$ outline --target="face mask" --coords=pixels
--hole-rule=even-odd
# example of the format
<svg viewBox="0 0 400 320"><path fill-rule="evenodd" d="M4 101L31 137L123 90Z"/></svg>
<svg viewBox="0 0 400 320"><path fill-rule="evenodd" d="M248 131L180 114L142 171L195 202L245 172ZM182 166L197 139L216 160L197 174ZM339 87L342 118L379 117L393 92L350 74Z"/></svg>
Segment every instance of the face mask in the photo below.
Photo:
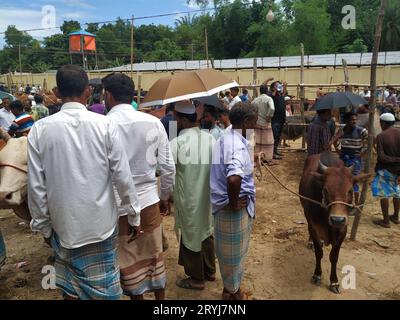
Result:
<svg viewBox="0 0 400 320"><path fill-rule="evenodd" d="M280 83L277 87L277 91L280 92L284 91L283 90L283 87Z"/></svg>

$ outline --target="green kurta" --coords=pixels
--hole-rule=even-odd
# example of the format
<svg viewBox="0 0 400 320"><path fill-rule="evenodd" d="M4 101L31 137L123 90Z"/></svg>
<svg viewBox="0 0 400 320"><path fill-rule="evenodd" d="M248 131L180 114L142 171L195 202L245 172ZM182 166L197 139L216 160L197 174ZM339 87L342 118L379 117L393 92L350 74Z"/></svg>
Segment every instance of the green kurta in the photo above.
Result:
<svg viewBox="0 0 400 320"><path fill-rule="evenodd" d="M213 234L213 223L210 196L210 169L212 161L212 151L215 140L209 133L202 131L198 128L184 129L178 137L171 141L171 148L176 166L176 178L173 196L175 209L175 231L180 230L184 246L190 250L197 252L201 252L202 242Z"/></svg>

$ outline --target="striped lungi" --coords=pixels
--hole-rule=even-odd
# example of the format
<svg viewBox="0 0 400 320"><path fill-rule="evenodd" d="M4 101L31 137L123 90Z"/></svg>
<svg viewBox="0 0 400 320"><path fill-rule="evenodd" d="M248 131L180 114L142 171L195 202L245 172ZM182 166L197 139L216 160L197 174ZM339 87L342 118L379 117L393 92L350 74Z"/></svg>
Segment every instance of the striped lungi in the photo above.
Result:
<svg viewBox="0 0 400 320"><path fill-rule="evenodd" d="M249 215L246 209L243 209L237 212L225 211L226 210L220 211L215 214L215 222L214 229L216 253L218 260L222 279L226 290L232 294L236 293L240 288L244 271L244 264L248 251L252 228L252 219Z"/></svg>
<svg viewBox="0 0 400 320"><path fill-rule="evenodd" d="M118 239L116 230L113 235L106 240L74 249L67 249L62 247L56 234L52 236L52 246L55 252L56 286L62 290L65 295L82 300L116 300L120 298L122 293L120 282L120 276L117 258L117 249Z"/></svg>
<svg viewBox="0 0 400 320"><path fill-rule="evenodd" d="M385 198L400 198L400 186L398 182L399 177L385 169L377 171L375 178L372 183L372 192L374 197Z"/></svg>
<svg viewBox="0 0 400 320"><path fill-rule="evenodd" d="M255 154L259 154L261 152L265 153L266 157L266 160L273 160L274 142L273 132L272 129L271 124L264 125L266 126L256 128L255 130L256 144L255 150Z"/></svg>
<svg viewBox="0 0 400 320"><path fill-rule="evenodd" d="M5 244L1 231L0 232L0 268L5 264L6 260L6 249Z"/></svg>
<svg viewBox="0 0 400 320"><path fill-rule="evenodd" d="M162 219L159 209L158 203L141 210L141 228L144 233L134 241L128 244L129 237L122 229L121 223L120 225L119 250L119 263L121 271L121 284L124 294L131 296L143 295L148 292L165 289L166 285L166 272L163 254L162 229L161 223Z"/></svg>

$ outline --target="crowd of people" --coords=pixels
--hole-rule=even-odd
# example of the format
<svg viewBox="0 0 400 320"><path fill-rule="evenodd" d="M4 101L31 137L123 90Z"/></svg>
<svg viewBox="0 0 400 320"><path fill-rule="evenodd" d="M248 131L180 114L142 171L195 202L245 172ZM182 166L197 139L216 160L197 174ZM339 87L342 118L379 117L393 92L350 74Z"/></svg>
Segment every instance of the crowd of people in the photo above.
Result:
<svg viewBox="0 0 400 320"><path fill-rule="evenodd" d="M216 280L216 257L223 283L222 298L226 300L244 300L250 293L243 288L242 282L255 214L254 154L263 152L266 161L283 159L280 149L282 131L287 117L294 114L286 83L269 79L261 85L258 97L251 98L248 91L235 88L219 95L220 104L210 105L194 100L179 101L167 106L165 115L161 120L149 114L137 111L137 105L133 104L135 89L132 79L121 73L113 73L102 79L103 93L92 96L87 75L80 67L68 65L57 71L55 94L63 103L59 111L51 115L39 90L33 96L34 105L27 109L19 100L3 99L0 111L0 126L14 137L28 136L28 203L32 218L31 229L42 234L46 243L54 249L57 287L61 289L65 299L118 299L124 294L134 300L142 300L145 293L153 292L157 300L165 299L167 277L164 253L169 248L163 228L163 217L174 212L175 230L179 246L178 264L183 266L186 277L176 280L176 286L190 290L205 290L207 282ZM308 156L335 148L346 166L352 167L354 176L361 172L368 136L368 130L357 125L357 113L350 110L343 117L344 127L337 130L330 110L320 110L310 125L307 136ZM390 228L390 222L399 224L400 189L398 182L400 175L400 130L394 128L395 116L387 112L381 116L382 133L376 139L378 162L372 187L373 195L381 199L384 219L375 222L381 226ZM0 265L5 254L5 247L0 232ZM394 199L394 215L389 215L389 197ZM359 187L354 185L355 201L359 202ZM323 96L322 88L318 95Z"/></svg>

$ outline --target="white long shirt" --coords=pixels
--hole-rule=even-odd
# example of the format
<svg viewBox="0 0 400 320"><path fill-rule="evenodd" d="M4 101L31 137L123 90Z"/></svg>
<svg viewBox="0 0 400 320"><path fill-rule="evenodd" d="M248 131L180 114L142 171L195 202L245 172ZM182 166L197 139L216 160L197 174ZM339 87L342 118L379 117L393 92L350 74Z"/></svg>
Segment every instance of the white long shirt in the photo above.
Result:
<svg viewBox="0 0 400 320"><path fill-rule="evenodd" d="M140 207L133 182L130 176L129 162L120 140L116 126L108 118L88 111L81 103L65 103L60 112L36 122L32 128L28 137L28 201L30 212L32 216L31 229L41 233L47 238L51 236L52 230L58 235L62 246L68 249L78 248L86 245L103 241L110 237L115 231L118 220L117 208L113 190L113 181L125 206L129 211L129 223L137 226L140 222Z"/></svg>
<svg viewBox="0 0 400 320"><path fill-rule="evenodd" d="M175 180L175 166L170 148L169 140L164 127L159 119L151 115L134 110L130 104L122 104L113 107L107 115L118 127L119 135L128 157L131 170L131 175L137 189L140 204L142 209L157 203L160 199L167 200L172 192ZM156 169L160 173L160 194L158 194L158 186L156 174Z"/></svg>
<svg viewBox="0 0 400 320"><path fill-rule="evenodd" d="M7 131L9 131L8 130L12 123L15 119L16 118L12 112L3 107L3 108L0 109L0 127Z"/></svg>
<svg viewBox="0 0 400 320"><path fill-rule="evenodd" d="M237 103L242 102L242 101L239 96L237 96L233 98L231 102L230 102L228 107L230 111Z"/></svg>

